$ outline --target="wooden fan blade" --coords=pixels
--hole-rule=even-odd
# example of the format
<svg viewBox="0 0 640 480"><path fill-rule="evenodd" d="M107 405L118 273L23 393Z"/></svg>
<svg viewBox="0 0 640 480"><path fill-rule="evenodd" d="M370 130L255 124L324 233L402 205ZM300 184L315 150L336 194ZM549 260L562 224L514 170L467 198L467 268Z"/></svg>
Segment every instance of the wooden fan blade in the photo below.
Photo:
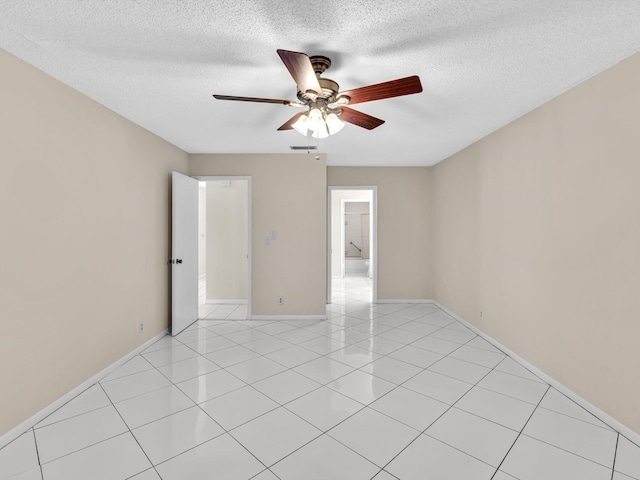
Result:
<svg viewBox="0 0 640 480"><path fill-rule="evenodd" d="M292 125L305 113L307 113L305 111L301 111L295 115L286 122L280 127L279 126L278 131L289 130L293 129Z"/></svg>
<svg viewBox="0 0 640 480"><path fill-rule="evenodd" d="M319 95L323 93L309 58L306 54L302 53L278 49L277 52L283 62L297 85L300 91L304 93L310 90Z"/></svg>
<svg viewBox="0 0 640 480"><path fill-rule="evenodd" d="M226 100L237 101L252 102L265 103L280 104L288 106L292 104L292 101L288 100L276 99L271 99L251 97L244 97L234 96L220 95L214 94L213 97L219 100Z"/></svg>
<svg viewBox="0 0 640 480"><path fill-rule="evenodd" d="M412 76L363 87L343 92L337 96L350 96L349 105L400 96L423 92L422 86L418 76Z"/></svg>
<svg viewBox="0 0 640 480"><path fill-rule="evenodd" d="M366 129L371 130L385 123L385 121L361 112L351 109L347 107L339 107L342 111L342 115L339 115L339 119L345 122L351 123Z"/></svg>

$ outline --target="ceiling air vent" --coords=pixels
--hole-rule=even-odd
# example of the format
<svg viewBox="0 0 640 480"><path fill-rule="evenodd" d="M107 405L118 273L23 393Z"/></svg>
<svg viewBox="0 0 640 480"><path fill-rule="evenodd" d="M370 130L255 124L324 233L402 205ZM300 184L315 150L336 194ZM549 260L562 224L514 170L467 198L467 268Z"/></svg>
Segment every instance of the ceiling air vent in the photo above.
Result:
<svg viewBox="0 0 640 480"><path fill-rule="evenodd" d="M290 146L290 149L295 151L300 150L308 151L309 150L316 150L317 148L317 146Z"/></svg>

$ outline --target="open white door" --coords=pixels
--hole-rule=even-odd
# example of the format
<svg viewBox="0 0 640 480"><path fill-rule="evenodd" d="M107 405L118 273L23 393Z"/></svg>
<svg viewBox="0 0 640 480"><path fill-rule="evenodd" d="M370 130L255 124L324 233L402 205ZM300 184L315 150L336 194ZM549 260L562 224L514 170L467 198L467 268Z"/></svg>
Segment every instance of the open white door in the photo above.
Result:
<svg viewBox="0 0 640 480"><path fill-rule="evenodd" d="M198 298L198 196L199 182L195 179L176 172L172 172L172 257L170 261L172 272L172 318L171 333L175 336L197 320L199 311Z"/></svg>

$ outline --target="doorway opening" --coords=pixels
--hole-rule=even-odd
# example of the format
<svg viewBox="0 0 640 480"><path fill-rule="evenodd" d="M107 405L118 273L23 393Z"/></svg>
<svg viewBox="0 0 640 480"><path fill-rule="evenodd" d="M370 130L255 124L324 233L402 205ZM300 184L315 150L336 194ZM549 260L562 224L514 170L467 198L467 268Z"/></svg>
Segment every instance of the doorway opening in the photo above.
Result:
<svg viewBox="0 0 640 480"><path fill-rule="evenodd" d="M334 186L329 188L328 201L328 219L327 304L334 303L344 305L348 303L377 303L377 186Z"/></svg>
<svg viewBox="0 0 640 480"><path fill-rule="evenodd" d="M208 177L196 177L199 181L198 256L199 294L199 318L207 320L245 320L251 317L250 304L251 295L250 256L251 183L249 177Z"/></svg>

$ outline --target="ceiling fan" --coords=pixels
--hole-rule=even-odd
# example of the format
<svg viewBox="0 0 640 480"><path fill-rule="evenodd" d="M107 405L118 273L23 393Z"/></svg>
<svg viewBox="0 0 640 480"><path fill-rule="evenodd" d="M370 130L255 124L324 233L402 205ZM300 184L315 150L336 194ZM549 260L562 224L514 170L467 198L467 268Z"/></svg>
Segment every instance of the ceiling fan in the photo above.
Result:
<svg viewBox="0 0 640 480"><path fill-rule="evenodd" d="M352 109L346 105L350 105L423 92L419 76L411 76L341 92L337 82L320 76L331 66L331 60L324 56L308 56L302 53L278 49L277 52L297 85L297 101L278 99L233 96L213 94L214 98L224 100L279 104L287 106L305 108L279 127L278 130L289 130L293 129L306 136L310 132L314 138L325 138L341 130L346 122L371 130L383 124L383 120Z"/></svg>

